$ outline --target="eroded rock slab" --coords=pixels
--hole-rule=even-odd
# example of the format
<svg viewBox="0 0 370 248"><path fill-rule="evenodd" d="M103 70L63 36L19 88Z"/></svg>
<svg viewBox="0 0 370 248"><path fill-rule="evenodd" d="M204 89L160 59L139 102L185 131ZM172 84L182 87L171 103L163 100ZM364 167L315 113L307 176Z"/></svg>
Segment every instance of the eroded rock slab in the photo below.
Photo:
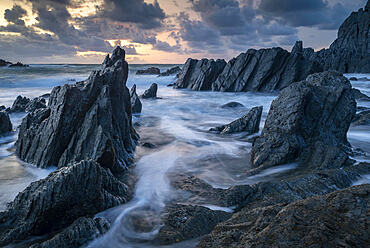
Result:
<svg viewBox="0 0 370 248"><path fill-rule="evenodd" d="M131 103L132 113L141 113L142 108L142 104L136 92L136 85L134 84L131 89L130 92Z"/></svg>
<svg viewBox="0 0 370 248"><path fill-rule="evenodd" d="M144 99L153 98L157 98L157 94L158 86L156 83L154 83L148 88L150 89L145 90L142 96L140 96Z"/></svg>

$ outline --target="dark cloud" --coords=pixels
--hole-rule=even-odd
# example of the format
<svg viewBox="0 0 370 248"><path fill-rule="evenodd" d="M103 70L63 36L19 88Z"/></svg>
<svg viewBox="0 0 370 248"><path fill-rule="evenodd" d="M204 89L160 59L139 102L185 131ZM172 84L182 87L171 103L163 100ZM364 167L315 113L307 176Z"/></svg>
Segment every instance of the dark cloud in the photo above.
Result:
<svg viewBox="0 0 370 248"><path fill-rule="evenodd" d="M25 23L21 18L25 16L28 13L23 8L18 5L15 5L11 8L13 9L6 9L4 13L4 19L10 23L12 23L18 25L24 25Z"/></svg>

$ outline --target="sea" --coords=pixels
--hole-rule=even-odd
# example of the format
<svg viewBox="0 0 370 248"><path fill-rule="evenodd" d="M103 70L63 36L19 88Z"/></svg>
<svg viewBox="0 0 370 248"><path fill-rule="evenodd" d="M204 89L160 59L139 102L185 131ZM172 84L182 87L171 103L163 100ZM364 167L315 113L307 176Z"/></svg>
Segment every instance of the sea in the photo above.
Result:
<svg viewBox="0 0 370 248"><path fill-rule="evenodd" d="M265 180L278 180L278 175L296 169L297 164L293 163L279 166L262 172L252 177L243 174L250 168L249 154L252 144L246 141L251 137L243 133L228 135L217 135L207 131L212 127L230 122L240 117L253 107L263 105L263 111L260 130L261 132L271 103L279 93L260 93L202 92L183 89L175 89L167 86L176 80L176 75L161 77L155 75L136 75L136 71L153 66L158 67L162 72L177 65L167 64L131 64L129 68L127 87L131 88L133 84L137 84L137 94L142 94L153 82L159 85L157 95L160 99L142 99L143 108L142 113L133 115L133 123L141 137L141 142L150 142L159 146L151 150L140 146L136 148L134 172L138 178L133 199L129 203L97 214L106 218L111 222L112 228L107 234L91 243L88 247L149 247L146 243L138 242L153 239L158 232L160 224L150 232L138 233L130 226L128 216L133 212L150 208L153 213L159 215L161 211L178 193L170 184L172 173L189 173L204 180L216 188L228 188L234 185L249 184ZM33 64L28 67L12 68L0 67L0 104L10 108L17 95L34 98L50 92L53 87L72 83L86 79L93 70L98 69L101 65L75 64ZM31 182L44 178L56 168L41 169L21 161L16 157L14 145L18 135L17 128L27 113L10 114L14 131L0 138L0 211L5 211L8 202L12 201L18 193L26 188ZM351 126L348 133L348 139L353 147L362 150L352 157L359 162L366 161L370 162L370 125L364 126ZM353 87L370 96L370 81L351 81ZM225 109L220 106L232 101L242 103L244 107L233 109ZM195 240L165 247L193 247L199 241ZM209 208L230 212L234 209L204 204ZM370 175L363 175L362 179L352 184L370 183ZM364 77L370 78L370 74L344 74L348 78L355 77L359 78ZM358 106L370 108L370 101L359 101Z"/></svg>

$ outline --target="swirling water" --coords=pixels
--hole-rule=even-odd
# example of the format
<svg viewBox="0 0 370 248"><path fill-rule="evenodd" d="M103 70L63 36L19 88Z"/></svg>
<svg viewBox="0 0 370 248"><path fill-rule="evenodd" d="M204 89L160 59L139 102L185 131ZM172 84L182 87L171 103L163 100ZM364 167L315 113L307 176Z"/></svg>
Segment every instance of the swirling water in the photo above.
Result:
<svg viewBox="0 0 370 248"><path fill-rule="evenodd" d="M133 199L126 204L97 214L106 218L112 223L112 228L107 234L91 243L89 247L151 247L144 241L153 239L161 226L159 217L165 206L182 193L171 186L171 174L176 173L188 173L204 180L216 188L227 188L233 185L246 184L273 178L280 173L296 169L297 164L288 164L264 171L252 177L245 176L244 172L250 168L248 155L252 145L246 141L248 137L243 133L222 136L207 132L210 127L227 123L241 116L252 107L262 105L263 113L260 128L261 130L271 103L278 93L239 93L197 92L186 90L176 90L166 86L175 80L175 76L161 77L150 75L135 75L136 70L148 67L152 65L129 65L130 72L127 84L129 88L135 83L139 95L152 83L158 83L159 87L157 95L162 98L157 100L147 99L142 100L143 112L133 117L133 122L141 137L141 142L150 142L156 146L153 150L138 145L136 152L136 162L134 171L138 179ZM51 91L52 87L85 79L99 65L32 65L28 68L0 68L0 105L10 106L18 94L30 97L36 97ZM11 114L15 130L7 136L0 138L0 211L6 209L6 203L10 201L31 182L47 176L53 168L46 170L22 163L14 154L14 146L17 136L16 128L26 113ZM348 136L352 145L365 151L355 159L368 161L370 152L370 126L350 127ZM352 81L353 86L370 96L370 82ZM246 107L233 109L222 109L221 105L232 101L241 102ZM140 230L134 225L140 217L150 224L145 230ZM211 209L233 211L232 206L224 208L210 204L202 204ZM175 247L194 247L194 242L177 243ZM174 65L159 65L162 72ZM369 182L369 177L364 174L364 179L354 184ZM370 107L370 102L359 102L359 106ZM370 75L354 75L360 77Z"/></svg>

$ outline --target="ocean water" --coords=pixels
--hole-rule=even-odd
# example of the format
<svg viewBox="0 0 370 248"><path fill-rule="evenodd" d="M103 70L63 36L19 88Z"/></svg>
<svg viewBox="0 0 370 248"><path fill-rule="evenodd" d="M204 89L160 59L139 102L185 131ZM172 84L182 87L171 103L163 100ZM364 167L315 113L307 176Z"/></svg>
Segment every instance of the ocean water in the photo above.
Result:
<svg viewBox="0 0 370 248"><path fill-rule="evenodd" d="M233 185L254 183L259 181L276 179L282 173L297 169L295 164L282 165L250 177L243 174L251 167L248 155L252 145L246 141L248 137L243 133L222 136L207 132L209 128L232 121L240 117L252 107L263 105L263 112L260 130L262 129L270 104L278 93L241 93L197 92L186 90L176 90L166 86L176 80L175 76L159 77L152 75L135 75L136 71L153 65L129 65L130 70L127 85L130 89L136 83L138 94L142 94L153 82L159 85L157 95L162 99L142 99L143 109L142 113L133 116L133 123L141 137L141 142L151 142L157 147L150 149L138 146L135 157L136 161L135 172L138 178L133 199L127 204L102 212L97 215L106 217L112 224L111 230L103 237L91 243L89 247L149 247L141 241L154 239L161 225L158 218L165 205L182 193L171 187L171 175L185 173L197 176L217 188L227 188ZM33 98L50 92L54 86L75 82L87 78L91 71L100 65L32 65L27 68L0 68L0 105L10 106L17 96L21 95ZM17 138L17 127L26 113L11 114L14 131L8 135L0 138L0 211L6 209L6 203L10 201L33 181L46 177L54 168L42 169L20 162L14 154L14 144ZM349 141L354 148L359 148L364 151L355 157L358 161L370 161L370 126L351 127L348 134ZM140 233L132 224L132 217L144 216L151 220L152 227L150 231ZM370 81L352 81L353 86L370 96ZM241 102L245 107L233 109L222 109L221 105L232 101ZM204 203L203 206L214 209L233 212L232 206L226 208ZM172 247L193 247L196 240L178 244ZM369 182L369 176L365 174L362 180L353 183L356 184ZM163 71L175 65L155 65ZM370 78L370 75L348 74L348 78L353 76ZM370 102L358 102L359 106L370 107Z"/></svg>

